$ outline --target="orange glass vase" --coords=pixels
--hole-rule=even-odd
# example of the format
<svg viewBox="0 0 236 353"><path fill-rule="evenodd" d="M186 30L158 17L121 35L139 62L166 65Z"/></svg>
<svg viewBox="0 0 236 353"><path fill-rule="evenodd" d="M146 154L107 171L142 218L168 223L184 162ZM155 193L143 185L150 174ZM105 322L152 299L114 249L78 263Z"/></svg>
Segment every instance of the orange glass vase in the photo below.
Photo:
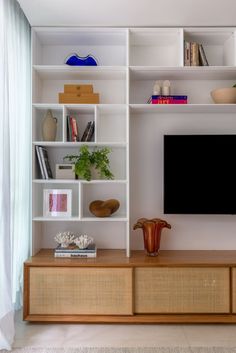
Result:
<svg viewBox="0 0 236 353"><path fill-rule="evenodd" d="M134 226L133 228L134 230L140 228L143 230L144 247L148 256L157 256L160 248L161 234L162 229L165 228L171 228L171 225L169 224L165 221L161 219L156 218L152 219L140 218Z"/></svg>

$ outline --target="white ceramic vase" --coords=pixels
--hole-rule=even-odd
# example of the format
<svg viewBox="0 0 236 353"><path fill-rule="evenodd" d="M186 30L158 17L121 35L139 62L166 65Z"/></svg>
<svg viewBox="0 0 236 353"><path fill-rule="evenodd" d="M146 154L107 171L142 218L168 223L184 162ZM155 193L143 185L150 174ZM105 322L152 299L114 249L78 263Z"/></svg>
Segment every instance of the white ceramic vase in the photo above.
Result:
<svg viewBox="0 0 236 353"><path fill-rule="evenodd" d="M54 141L56 140L57 126L57 118L52 116L52 111L48 109L45 118L43 119L42 126L42 136L44 141Z"/></svg>

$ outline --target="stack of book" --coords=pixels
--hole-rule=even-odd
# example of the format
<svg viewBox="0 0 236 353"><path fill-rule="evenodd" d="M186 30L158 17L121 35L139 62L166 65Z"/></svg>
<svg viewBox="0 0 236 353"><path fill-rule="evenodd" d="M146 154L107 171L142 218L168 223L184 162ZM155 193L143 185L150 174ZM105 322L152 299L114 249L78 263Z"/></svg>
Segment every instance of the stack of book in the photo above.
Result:
<svg viewBox="0 0 236 353"><path fill-rule="evenodd" d="M54 257L58 257L77 258L95 258L97 255L97 251L95 243L91 244L85 249L81 249L79 248L75 245L69 245L68 247L64 248L62 248L59 244L58 246L54 251Z"/></svg>
<svg viewBox="0 0 236 353"><path fill-rule="evenodd" d="M48 153L45 147L40 146L36 146L36 151L38 163L42 179L52 179L53 177L48 157Z"/></svg>
<svg viewBox="0 0 236 353"><path fill-rule="evenodd" d="M152 104L187 104L187 96L183 95L166 95L168 96L160 95L152 95Z"/></svg>
<svg viewBox="0 0 236 353"><path fill-rule="evenodd" d="M184 65L187 66L209 66L207 58L204 50L202 44L200 44L196 42L192 42L184 41Z"/></svg>

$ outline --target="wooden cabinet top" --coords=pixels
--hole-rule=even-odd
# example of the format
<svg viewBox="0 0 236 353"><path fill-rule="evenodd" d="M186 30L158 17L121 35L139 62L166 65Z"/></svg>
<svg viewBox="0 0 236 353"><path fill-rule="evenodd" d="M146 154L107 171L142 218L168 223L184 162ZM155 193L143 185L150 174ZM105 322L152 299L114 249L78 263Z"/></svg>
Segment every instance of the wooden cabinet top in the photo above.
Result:
<svg viewBox="0 0 236 353"><path fill-rule="evenodd" d="M39 253L28 259L25 263L26 266L42 266L71 267L75 266L88 267L136 267L140 266L144 267L167 266L165 267L180 266L180 267L191 266L197 267L198 266L220 267L229 266L236 266L236 251L226 250L221 251L215 250L162 250L157 257L150 257L146 255L144 251L131 251L131 258L127 258L124 250L98 250L96 258L86 258L80 259L76 258L54 258L53 249L41 249Z"/></svg>

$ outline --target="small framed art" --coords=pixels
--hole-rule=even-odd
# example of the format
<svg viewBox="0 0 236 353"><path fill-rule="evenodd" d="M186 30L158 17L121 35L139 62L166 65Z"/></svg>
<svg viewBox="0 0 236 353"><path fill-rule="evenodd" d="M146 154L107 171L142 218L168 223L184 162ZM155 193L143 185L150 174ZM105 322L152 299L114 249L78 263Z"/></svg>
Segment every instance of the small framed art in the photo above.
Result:
<svg viewBox="0 0 236 353"><path fill-rule="evenodd" d="M44 189L44 196L43 213L44 217L71 217L72 192L72 190L70 189Z"/></svg>

